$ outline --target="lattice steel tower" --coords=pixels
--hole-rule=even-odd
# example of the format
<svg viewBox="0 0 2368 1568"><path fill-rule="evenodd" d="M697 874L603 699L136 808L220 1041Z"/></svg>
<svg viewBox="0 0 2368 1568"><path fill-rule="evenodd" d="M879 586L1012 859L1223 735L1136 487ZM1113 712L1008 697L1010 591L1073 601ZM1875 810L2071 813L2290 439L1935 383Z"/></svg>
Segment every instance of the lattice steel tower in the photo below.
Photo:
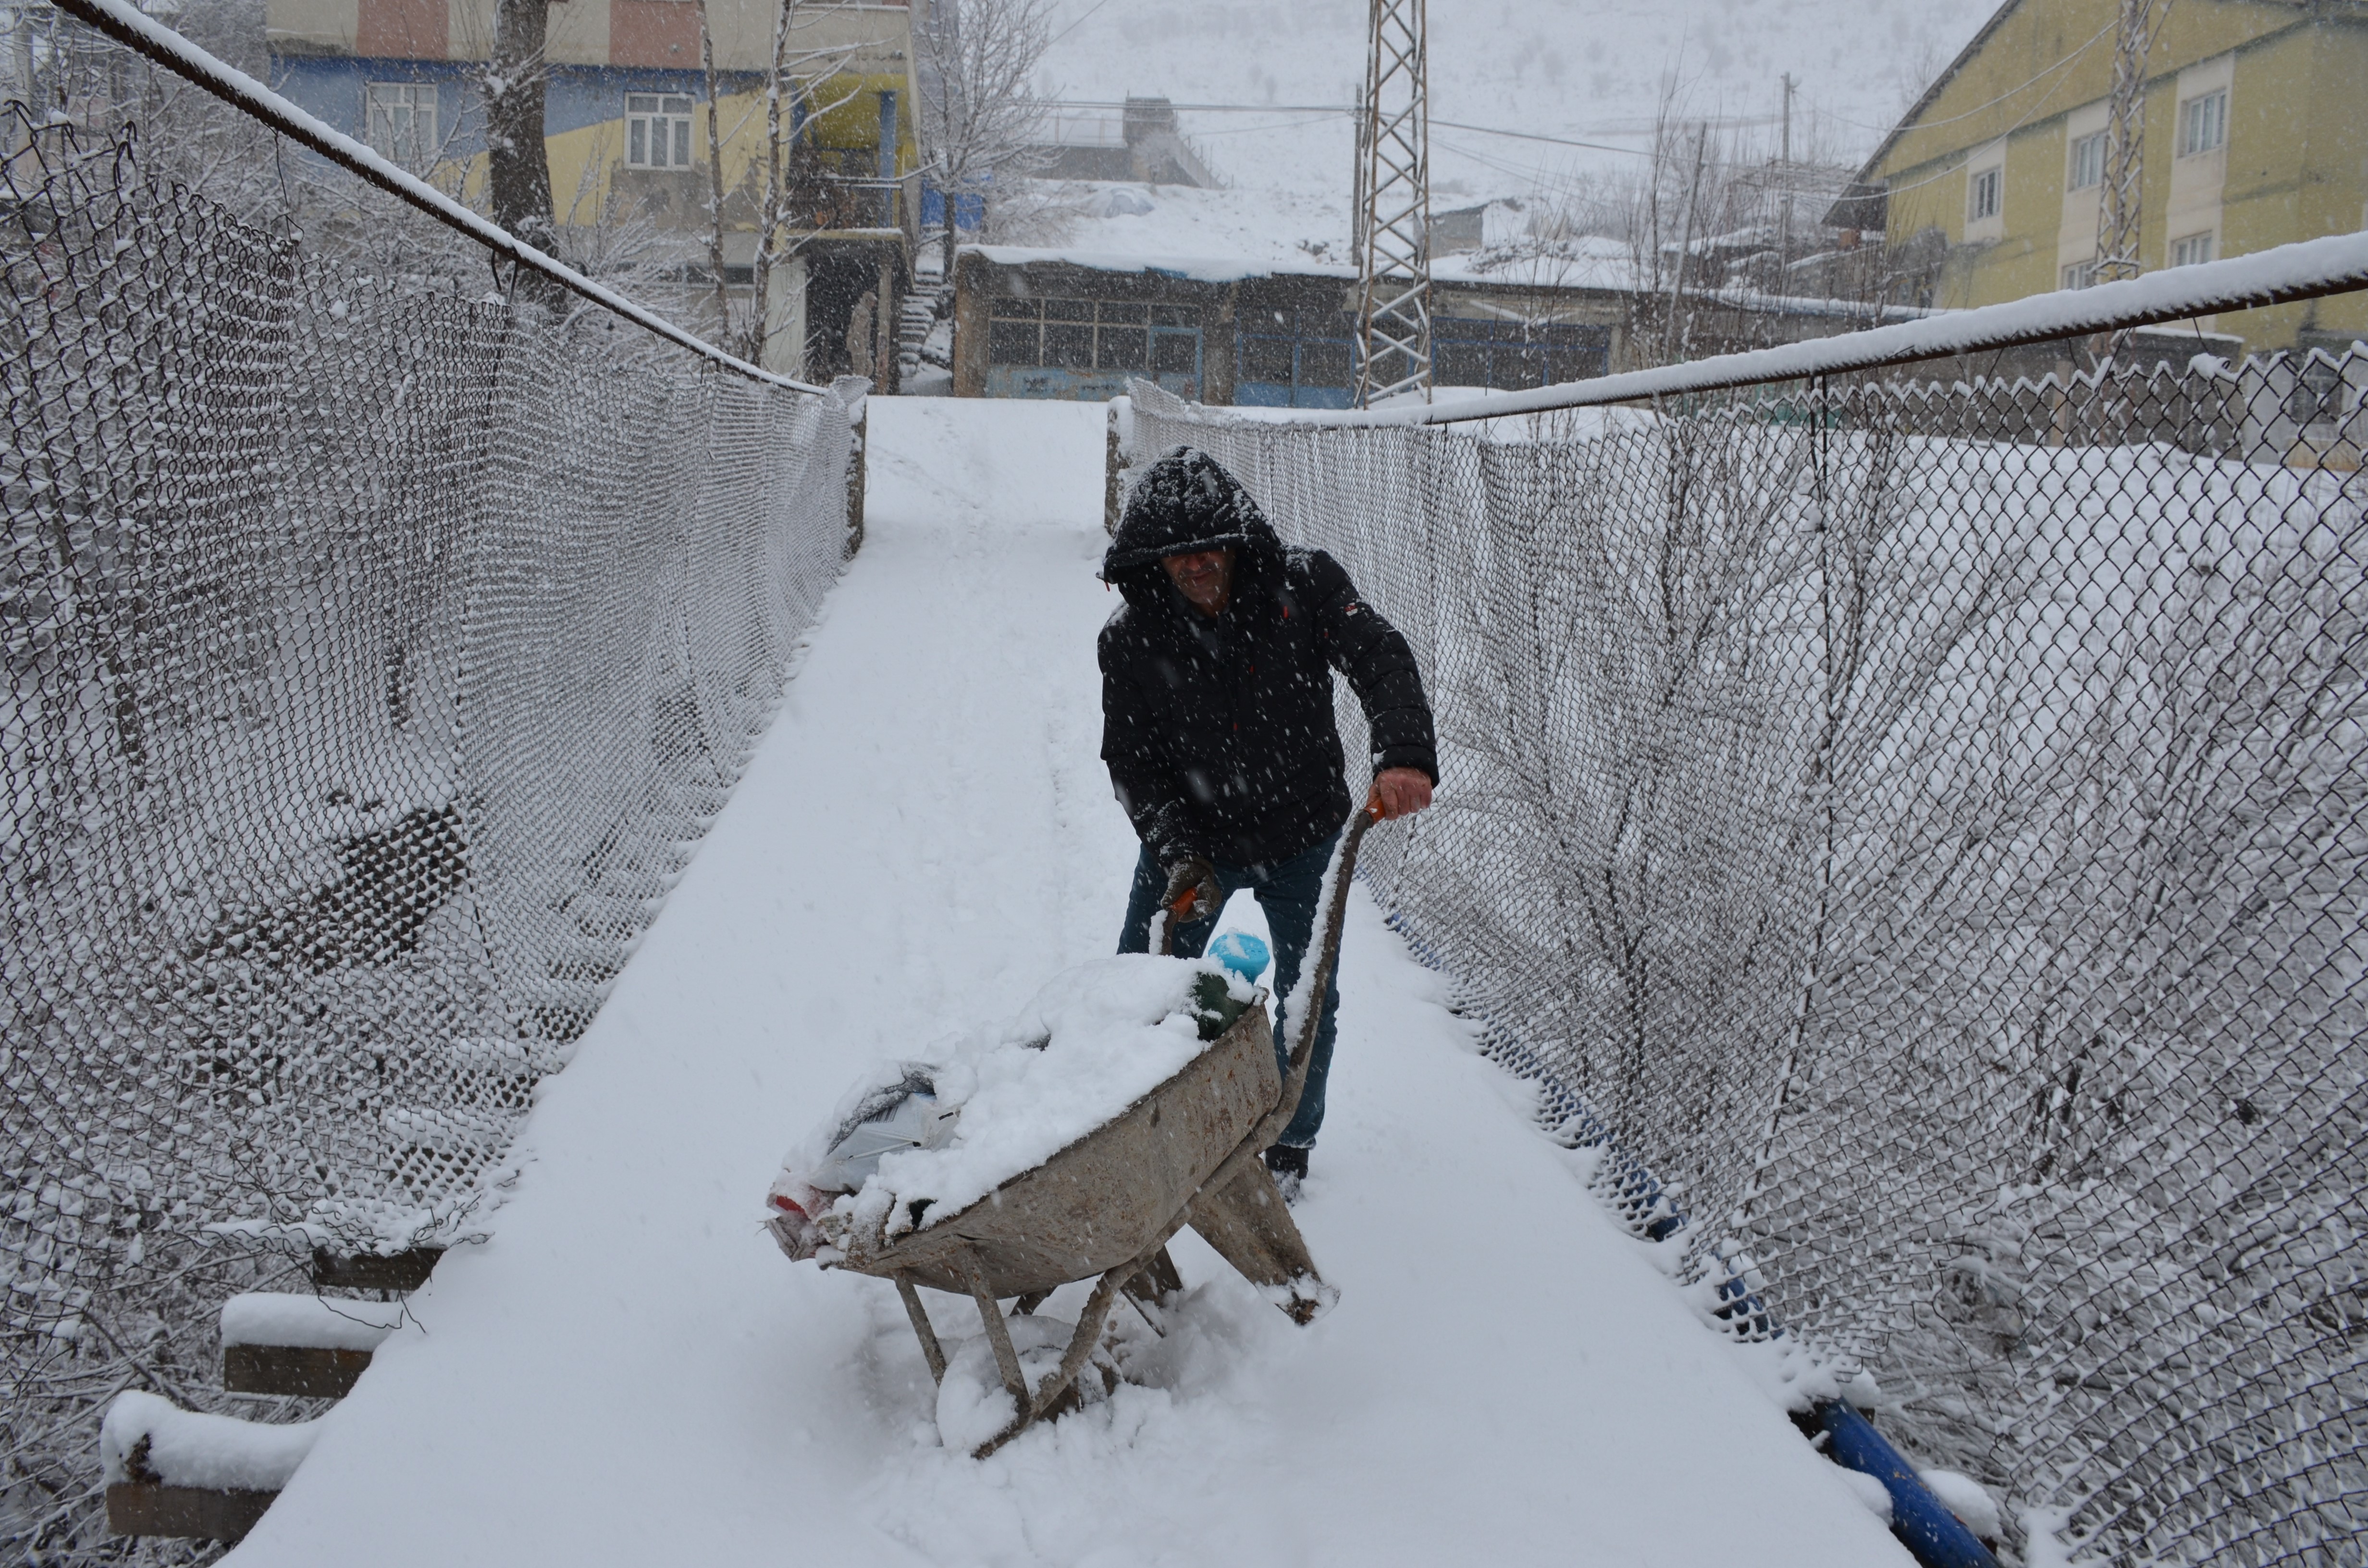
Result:
<svg viewBox="0 0 2368 1568"><path fill-rule="evenodd" d="M2104 282L2136 277L2143 271L2140 254L2146 66L2172 0L2121 0L2102 170L2094 281Z"/></svg>
<svg viewBox="0 0 2368 1568"><path fill-rule="evenodd" d="M1358 153L1359 225L1356 238L1360 273L1358 407L1392 394L1418 390L1428 402L1433 381L1429 303L1427 0L1370 0L1369 56Z"/></svg>

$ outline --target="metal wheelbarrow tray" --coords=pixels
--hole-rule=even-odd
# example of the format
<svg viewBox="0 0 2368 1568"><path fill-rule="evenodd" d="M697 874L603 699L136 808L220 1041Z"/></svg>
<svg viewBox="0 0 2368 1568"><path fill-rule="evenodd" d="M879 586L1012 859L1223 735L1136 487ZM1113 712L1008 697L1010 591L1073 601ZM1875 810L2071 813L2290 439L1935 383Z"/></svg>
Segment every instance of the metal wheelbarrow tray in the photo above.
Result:
<svg viewBox="0 0 2368 1568"><path fill-rule="evenodd" d="M943 1381L947 1361L916 1290L922 1286L972 1297L1019 1415L973 1453L981 1459L1061 1407L1091 1357L1120 1290L1132 1286L1158 1294L1179 1287L1165 1244L1187 1224L1296 1322L1305 1324L1333 1300L1261 1156L1294 1113L1310 1063L1322 1003L1337 956L1349 877L1369 817L1360 812L1348 827L1327 884L1323 935L1286 1076L1278 1072L1265 1006L1221 1000L1222 987L1202 993L1204 1028L1217 1029L1214 1040L1178 1072L1118 1115L958 1212L890 1238L886 1218L832 1235L840 1256L827 1264L894 1281L934 1379ZM1016 1296L1025 1312L1064 1284L1098 1280L1058 1369L1031 1394L999 1304Z"/></svg>

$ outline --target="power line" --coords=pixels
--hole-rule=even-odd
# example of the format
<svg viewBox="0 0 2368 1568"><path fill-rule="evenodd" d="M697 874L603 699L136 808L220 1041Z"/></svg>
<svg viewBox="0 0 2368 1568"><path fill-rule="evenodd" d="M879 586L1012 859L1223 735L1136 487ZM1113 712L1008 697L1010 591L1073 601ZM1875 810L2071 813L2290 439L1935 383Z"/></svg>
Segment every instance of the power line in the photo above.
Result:
<svg viewBox="0 0 2368 1568"><path fill-rule="evenodd" d="M1513 139L1537 142L1588 150L1642 156L1652 155L1646 150L1522 131L1510 131L1461 122L1434 119L1431 123L1438 126Z"/></svg>
<svg viewBox="0 0 2368 1568"><path fill-rule="evenodd" d="M2074 62L2098 42L2114 30L2118 21L2110 23L2066 55L2045 67L2024 82L1960 113L1941 119L1918 120L1916 129L1924 130L1956 122L1981 113L2002 103L2034 85L2054 73ZM1827 110L1827 117L1855 129L1887 134L1897 127L1869 126Z"/></svg>
<svg viewBox="0 0 2368 1568"><path fill-rule="evenodd" d="M1358 112L1353 106L1324 105L1183 103L1169 103L1166 107L1179 112L1224 113L1269 113L1278 112L1350 116ZM1136 98L1117 100L1051 100L1048 107L1060 109L1096 109L1117 110L1153 100Z"/></svg>
<svg viewBox="0 0 2368 1568"><path fill-rule="evenodd" d="M1045 48L1049 50L1052 45L1065 37L1108 4L1110 0L1097 0L1094 4L1060 32L1046 41Z"/></svg>
<svg viewBox="0 0 2368 1568"><path fill-rule="evenodd" d="M1211 137L1302 128L1328 122L1340 117L1329 113L1317 118L1261 125L1241 126L1231 126L1219 129L1193 131L1195 137Z"/></svg>

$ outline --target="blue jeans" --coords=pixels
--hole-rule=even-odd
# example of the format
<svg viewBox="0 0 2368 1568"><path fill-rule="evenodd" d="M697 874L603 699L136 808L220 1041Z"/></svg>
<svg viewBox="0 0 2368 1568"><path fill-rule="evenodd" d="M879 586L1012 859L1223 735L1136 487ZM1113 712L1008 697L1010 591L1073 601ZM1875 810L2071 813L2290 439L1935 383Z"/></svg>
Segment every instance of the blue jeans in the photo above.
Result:
<svg viewBox="0 0 2368 1568"><path fill-rule="evenodd" d="M1287 1077L1291 1028L1281 1010L1310 948L1323 878L1338 838L1337 833L1304 852L1274 864L1244 867L1217 863L1214 868L1220 889L1226 899L1244 887L1249 888L1267 916L1274 951L1276 995L1274 1041L1278 1062ZM1313 1147L1324 1116L1326 1081L1334 1047L1338 1006L1338 961L1328 984L1304 1087L1294 1117L1276 1142L1299 1148ZM1119 949L1121 953L1148 952L1150 923L1166 892L1167 876L1145 849L1139 855ZM1213 932L1216 916L1212 914L1174 929L1170 950L1179 957L1200 957Z"/></svg>

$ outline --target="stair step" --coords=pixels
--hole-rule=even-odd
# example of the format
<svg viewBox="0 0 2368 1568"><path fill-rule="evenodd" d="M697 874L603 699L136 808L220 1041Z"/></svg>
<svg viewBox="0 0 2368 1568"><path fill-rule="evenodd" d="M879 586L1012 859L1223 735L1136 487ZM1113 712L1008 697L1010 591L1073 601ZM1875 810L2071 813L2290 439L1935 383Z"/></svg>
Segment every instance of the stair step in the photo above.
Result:
<svg viewBox="0 0 2368 1568"><path fill-rule="evenodd" d="M175 1538L236 1543L249 1533L279 1494L275 1492L188 1487L149 1483L123 1482L106 1486L106 1509L109 1534L120 1536Z"/></svg>

